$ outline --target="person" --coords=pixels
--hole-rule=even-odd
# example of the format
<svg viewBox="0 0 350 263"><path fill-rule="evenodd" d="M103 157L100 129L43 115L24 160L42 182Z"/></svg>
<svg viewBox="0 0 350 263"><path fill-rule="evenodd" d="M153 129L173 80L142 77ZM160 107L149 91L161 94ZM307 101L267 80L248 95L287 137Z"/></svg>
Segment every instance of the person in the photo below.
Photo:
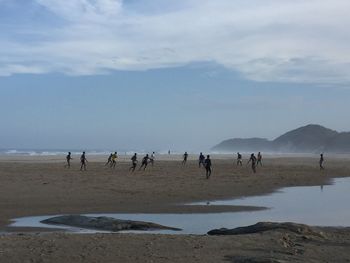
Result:
<svg viewBox="0 0 350 263"><path fill-rule="evenodd" d="M254 173L256 173L256 162L257 160L254 154L255 153L252 153L248 162L247 165L251 162L251 166Z"/></svg>
<svg viewBox="0 0 350 263"><path fill-rule="evenodd" d="M259 163L261 167L262 165L262 156L261 152L258 152L257 159L257 164L256 164L258 167Z"/></svg>
<svg viewBox="0 0 350 263"><path fill-rule="evenodd" d="M172 154L171 153L170 149L169 151L168 149L168 155Z"/></svg>
<svg viewBox="0 0 350 263"><path fill-rule="evenodd" d="M186 151L183 156L182 166L183 165L185 165L187 161L188 155L188 154Z"/></svg>
<svg viewBox="0 0 350 263"><path fill-rule="evenodd" d="M105 162L105 166L110 165L111 165L111 162L113 154L111 153L108 158L106 164Z"/></svg>
<svg viewBox="0 0 350 263"><path fill-rule="evenodd" d="M114 154L112 154L110 167L114 169L115 169L116 163L117 157L118 159L117 152L114 152Z"/></svg>
<svg viewBox="0 0 350 263"><path fill-rule="evenodd" d="M155 153L154 151L151 155L150 160L151 165L152 164L153 167L155 158Z"/></svg>
<svg viewBox="0 0 350 263"><path fill-rule="evenodd" d="M71 152L68 152L68 156L67 154L66 159L67 164L65 166L66 168L70 168L70 160L74 159L71 157Z"/></svg>
<svg viewBox="0 0 350 263"><path fill-rule="evenodd" d="M144 170L145 170L148 164L149 159L149 155L147 153L146 156L143 157L141 165L139 169L140 170L144 167L143 171Z"/></svg>
<svg viewBox="0 0 350 263"><path fill-rule="evenodd" d="M206 177L208 180L211 175L211 168L212 164L210 159L210 155L207 155L207 157L204 162L204 164L206 171Z"/></svg>
<svg viewBox="0 0 350 263"><path fill-rule="evenodd" d="M205 156L201 153L203 152L200 152L199 159L199 166L200 168L202 164L204 168L205 165L204 164Z"/></svg>
<svg viewBox="0 0 350 263"><path fill-rule="evenodd" d="M242 156L238 151L237 153L237 161L236 165L238 166L238 165L242 166Z"/></svg>
<svg viewBox="0 0 350 263"><path fill-rule="evenodd" d="M323 161L324 163L324 158L323 154L324 153L320 154L320 158L319 162L320 170L324 170Z"/></svg>
<svg viewBox="0 0 350 263"><path fill-rule="evenodd" d="M85 153L84 151L80 158L81 165L80 170L81 172L83 169L83 167L86 172L86 166L87 160L85 154Z"/></svg>
<svg viewBox="0 0 350 263"><path fill-rule="evenodd" d="M132 165L129 169L129 172L131 169L133 173L134 172L137 164L137 155L135 152L134 155L131 157Z"/></svg>

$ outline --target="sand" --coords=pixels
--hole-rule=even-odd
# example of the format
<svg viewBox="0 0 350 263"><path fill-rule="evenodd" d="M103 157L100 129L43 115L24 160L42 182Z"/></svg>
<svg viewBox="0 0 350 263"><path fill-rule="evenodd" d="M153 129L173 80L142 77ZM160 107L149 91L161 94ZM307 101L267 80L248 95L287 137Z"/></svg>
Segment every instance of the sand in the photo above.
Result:
<svg viewBox="0 0 350 263"><path fill-rule="evenodd" d="M207 180L203 169L199 169L196 160L190 159L186 167L181 167L181 156L158 156L154 167L147 167L147 171L128 172L130 156L121 156L114 171L104 166L104 157L88 156L88 169L85 173L79 171L78 157L73 160L71 169L64 169L64 156L45 157L0 157L0 221L1 231L8 231L12 234L0 236L0 262L59 262L231 262L273 262L271 259L306 262L346 262L350 257L350 237L348 229L323 229L327 237L321 240L273 230L268 233L226 237L199 236L185 235L178 236L164 235L112 234L93 234L41 233L35 229L11 229L6 226L12 218L27 216L65 214L72 213L125 212L170 213L234 211L248 210L253 208L245 207L187 206L181 205L189 202L222 199L270 193L281 187L292 186L327 184L332 177L350 176L350 166L346 157L327 158L325 171L318 170L318 157L278 157L270 156L264 159L264 166L255 174L247 167L235 167L231 156L213 156L213 173L211 179ZM293 245L287 246L284 242L286 234ZM271 261L256 261L263 258Z"/></svg>

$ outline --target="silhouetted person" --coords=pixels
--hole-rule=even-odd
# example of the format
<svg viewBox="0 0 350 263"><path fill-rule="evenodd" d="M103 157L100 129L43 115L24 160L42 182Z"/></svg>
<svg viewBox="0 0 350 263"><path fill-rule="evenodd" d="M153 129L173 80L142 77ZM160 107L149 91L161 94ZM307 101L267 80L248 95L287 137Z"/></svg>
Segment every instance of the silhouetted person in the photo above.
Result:
<svg viewBox="0 0 350 263"><path fill-rule="evenodd" d="M248 162L247 165L251 162L251 166L254 173L256 173L256 164L257 160L254 154L255 153L252 153Z"/></svg>
<svg viewBox="0 0 350 263"><path fill-rule="evenodd" d="M136 153L131 157L132 165L129 169L130 172L130 169L133 173L134 172L137 165L137 155Z"/></svg>
<svg viewBox="0 0 350 263"><path fill-rule="evenodd" d="M204 164L205 157L202 153L202 151L199 156L199 166L200 168L202 164L204 168L205 165Z"/></svg>
<svg viewBox="0 0 350 263"><path fill-rule="evenodd" d="M168 149L168 155L172 154L171 153L170 149L169 151Z"/></svg>
<svg viewBox="0 0 350 263"><path fill-rule="evenodd" d="M115 169L116 163L117 157L118 159L117 152L114 152L114 154L112 154L110 167L114 169Z"/></svg>
<svg viewBox="0 0 350 263"><path fill-rule="evenodd" d="M111 162L113 154L111 153L108 158L106 164L105 162L105 166L110 165L111 165Z"/></svg>
<svg viewBox="0 0 350 263"><path fill-rule="evenodd" d="M187 161L188 155L188 154L186 151L183 156L182 166L183 165L185 165Z"/></svg>
<svg viewBox="0 0 350 263"><path fill-rule="evenodd" d="M262 165L262 156L261 152L258 152L257 159L257 164L256 164L258 167L259 163L261 167Z"/></svg>
<svg viewBox="0 0 350 263"><path fill-rule="evenodd" d="M206 177L208 180L211 175L211 168L212 164L211 162L210 155L207 155L207 157L204 162L204 164L206 171Z"/></svg>
<svg viewBox="0 0 350 263"><path fill-rule="evenodd" d="M141 165L139 169L139 170L143 168L145 169L143 170L145 170L148 164L149 159L149 155L147 153L145 157L143 157Z"/></svg>
<svg viewBox="0 0 350 263"><path fill-rule="evenodd" d="M324 163L324 158L323 154L320 154L320 158L319 162L320 170L324 170L323 161Z"/></svg>
<svg viewBox="0 0 350 263"><path fill-rule="evenodd" d="M87 160L85 154L85 153L84 151L80 158L81 165L80 170L81 172L83 169L84 167L84 170L86 170L86 166Z"/></svg>
<svg viewBox="0 0 350 263"><path fill-rule="evenodd" d="M154 151L151 155L150 160L151 165L153 166L154 164L155 157L155 153Z"/></svg>
<svg viewBox="0 0 350 263"><path fill-rule="evenodd" d="M73 158L71 156L71 152L68 152L68 156L67 154L66 159L67 165L66 163L65 167L70 168L70 162Z"/></svg>
<svg viewBox="0 0 350 263"><path fill-rule="evenodd" d="M237 156L237 161L236 165L238 166L238 165L242 166L242 156L238 151Z"/></svg>

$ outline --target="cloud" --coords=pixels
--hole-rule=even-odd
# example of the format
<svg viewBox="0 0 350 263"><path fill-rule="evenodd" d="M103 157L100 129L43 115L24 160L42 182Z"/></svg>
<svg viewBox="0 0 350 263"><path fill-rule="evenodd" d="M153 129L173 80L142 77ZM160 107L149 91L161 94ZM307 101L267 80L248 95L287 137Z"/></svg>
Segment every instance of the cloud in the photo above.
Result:
<svg viewBox="0 0 350 263"><path fill-rule="evenodd" d="M41 8L61 22L56 24L28 25L13 22L10 29L0 34L0 42L3 48L0 52L0 75L8 75L18 73L63 72L67 74L82 75L102 74L114 70L142 70L183 65L194 62L214 62L241 73L247 78L260 81L303 82L330 84L342 84L350 82L350 30L350 18L347 13L350 8L350 2L346 0L268 0L264 1L256 0L199 0L165 1L154 0L153 5L148 7L141 1L131 4L127 1L115 0L32 0L33 7Z"/></svg>

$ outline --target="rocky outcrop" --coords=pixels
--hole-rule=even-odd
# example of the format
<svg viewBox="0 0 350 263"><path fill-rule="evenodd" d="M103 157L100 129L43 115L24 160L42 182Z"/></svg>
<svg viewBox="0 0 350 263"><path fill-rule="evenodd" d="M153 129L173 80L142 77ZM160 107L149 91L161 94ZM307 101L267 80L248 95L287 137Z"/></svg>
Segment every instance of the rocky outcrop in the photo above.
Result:
<svg viewBox="0 0 350 263"><path fill-rule="evenodd" d="M229 229L223 228L219 229L215 229L208 232L208 235L239 235L248 234L259 233L272 230L283 230L293 232L293 233L308 236L312 235L313 236L323 237L322 232L319 232L306 225L302 224L291 223L287 222L287 223L264 222L263 222L258 223L250 226L234 228L235 229Z"/></svg>
<svg viewBox="0 0 350 263"><path fill-rule="evenodd" d="M124 220L117 219L109 217L93 217L78 215L65 215L61 216L53 217L42 221L40 223L56 225L61 225L77 227L89 229L109 231L115 232L125 230L144 230L142 231L151 230L169 230L180 231L181 229L165 226L149 222L138 221Z"/></svg>

